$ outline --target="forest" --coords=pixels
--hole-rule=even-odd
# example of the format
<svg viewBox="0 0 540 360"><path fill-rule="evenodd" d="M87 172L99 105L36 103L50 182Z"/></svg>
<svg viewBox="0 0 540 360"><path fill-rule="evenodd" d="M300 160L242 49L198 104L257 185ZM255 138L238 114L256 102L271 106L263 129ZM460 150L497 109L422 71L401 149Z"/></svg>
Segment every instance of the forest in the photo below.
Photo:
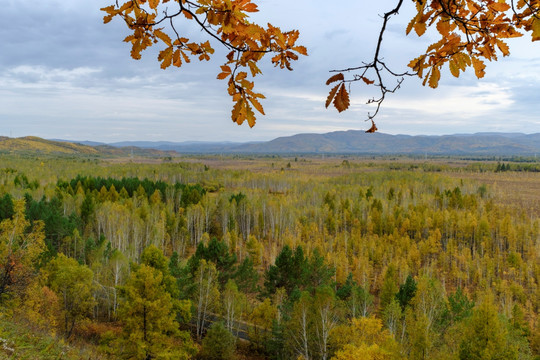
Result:
<svg viewBox="0 0 540 360"><path fill-rule="evenodd" d="M234 156L102 158L93 156L47 156L0 154L0 357L19 359L288 359L320 360L373 359L540 359L540 176L536 159L522 162L448 158L321 156Z"/></svg>

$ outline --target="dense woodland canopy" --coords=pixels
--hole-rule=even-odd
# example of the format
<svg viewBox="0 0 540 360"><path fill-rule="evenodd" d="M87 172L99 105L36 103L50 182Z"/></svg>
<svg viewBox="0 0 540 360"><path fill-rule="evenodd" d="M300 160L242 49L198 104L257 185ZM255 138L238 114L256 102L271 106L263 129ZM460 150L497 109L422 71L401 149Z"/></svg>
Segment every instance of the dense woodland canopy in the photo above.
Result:
<svg viewBox="0 0 540 360"><path fill-rule="evenodd" d="M537 173L518 171L524 163L471 162L401 159L396 160L295 158L222 159L113 161L85 158L38 158L0 154L0 281L2 352L22 358L30 347L43 354L63 353L68 358L188 359L194 357L207 359L258 358L285 359L531 359L540 358L540 197L525 195L539 181ZM33 334L32 346L21 346L27 334ZM63 339L59 346L46 339Z"/></svg>

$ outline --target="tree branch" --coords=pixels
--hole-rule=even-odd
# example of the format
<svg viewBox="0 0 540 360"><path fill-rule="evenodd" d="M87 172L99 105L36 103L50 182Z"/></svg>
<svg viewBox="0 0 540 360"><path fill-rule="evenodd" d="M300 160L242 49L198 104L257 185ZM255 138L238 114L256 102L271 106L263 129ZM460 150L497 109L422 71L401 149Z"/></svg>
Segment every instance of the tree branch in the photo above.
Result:
<svg viewBox="0 0 540 360"><path fill-rule="evenodd" d="M387 93L393 93L400 88L405 76L414 76L416 73L405 72L399 73L390 69L382 59L380 55L384 36L390 18L398 13L403 4L403 0L399 0L395 8L385 13L383 17L383 21L378 38L373 60L369 63L364 63L360 66L333 70L329 72L347 73L349 72L360 71L360 74L353 74L351 79L344 79L342 83L349 83L362 80L369 85L373 85L379 88L380 94L378 98L368 99L367 104L376 104L376 111L372 114L368 112L368 117L365 121L371 121L372 126L367 132L373 132L377 129L373 120L378 113ZM383 72L398 78L396 86L388 87L383 80ZM368 79L366 76L370 70L373 71L376 81Z"/></svg>

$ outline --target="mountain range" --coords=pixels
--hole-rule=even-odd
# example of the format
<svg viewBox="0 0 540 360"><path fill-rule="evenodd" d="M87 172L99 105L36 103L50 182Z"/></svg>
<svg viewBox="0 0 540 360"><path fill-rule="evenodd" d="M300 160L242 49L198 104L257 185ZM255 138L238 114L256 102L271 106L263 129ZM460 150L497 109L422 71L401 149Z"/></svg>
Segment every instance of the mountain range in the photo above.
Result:
<svg viewBox="0 0 540 360"><path fill-rule="evenodd" d="M241 153L264 154L389 154L472 155L533 155L540 152L540 133L533 134L511 133L489 133L461 134L438 136L428 136L392 135L381 133L368 134L362 131L349 130L319 134L299 134L291 136L277 138L267 142L238 143L214 142L134 142L112 143L111 146L134 146L144 148L151 148L164 151L175 151L181 153Z"/></svg>
<svg viewBox="0 0 540 360"><path fill-rule="evenodd" d="M381 133L368 134L362 131L351 130L317 134L300 134L278 138L265 142L236 143L232 142L165 142L139 141L119 142L106 144L92 141L47 140L31 136L20 138L0 137L0 151L19 152L33 152L98 155L105 156L125 155L162 156L170 156L176 153L193 154L197 153L210 154L347 154L370 155L398 154L417 155L460 155L505 156L512 155L523 156L540 154L540 133L533 134L513 133L484 133L435 136L417 135L392 135Z"/></svg>

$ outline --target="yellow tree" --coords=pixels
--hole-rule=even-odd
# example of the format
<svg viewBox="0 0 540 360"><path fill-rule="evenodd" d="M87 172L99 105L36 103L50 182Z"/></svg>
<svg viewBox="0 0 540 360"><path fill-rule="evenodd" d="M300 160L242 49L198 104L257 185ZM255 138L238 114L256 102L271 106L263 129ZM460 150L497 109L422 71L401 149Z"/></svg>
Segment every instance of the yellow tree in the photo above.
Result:
<svg viewBox="0 0 540 360"><path fill-rule="evenodd" d="M278 310L271 302L269 298L265 298L264 301L255 307L249 317L249 320L253 326L249 327L248 334L250 340L255 349L263 349L265 345L268 341L271 335L271 331L272 323L277 316Z"/></svg>
<svg viewBox="0 0 540 360"><path fill-rule="evenodd" d="M237 286L233 279L229 279L225 286L222 296L223 297L222 302L223 314L225 318L225 327L231 334L235 334L234 329L236 325L235 323L242 318L242 314L246 306L247 302L246 295L239 291Z"/></svg>
<svg viewBox="0 0 540 360"><path fill-rule="evenodd" d="M195 287L194 298L193 297L195 315L197 340L201 340L205 329L209 314L215 310L219 304L218 273L215 264L212 262L208 262L203 259L200 262L194 278Z"/></svg>
<svg viewBox="0 0 540 360"><path fill-rule="evenodd" d="M328 286L322 286L317 288L313 299L312 310L315 315L313 321L315 329L315 342L320 356L322 360L327 360L329 352L329 340L331 331L337 326L339 318L338 315L338 310L334 292L332 288Z"/></svg>
<svg viewBox="0 0 540 360"><path fill-rule="evenodd" d="M331 332L331 345L337 350L332 360L359 359L394 359L399 358L398 353L398 345L388 330L383 328L382 320L372 317L354 318L348 323L338 326Z"/></svg>
<svg viewBox="0 0 540 360"><path fill-rule="evenodd" d="M336 352L335 356L330 360L354 360L358 359L369 360L386 360L395 359L396 357L386 351L375 344L373 345L368 345L362 344L358 346L350 345L346 346L342 349Z"/></svg>
<svg viewBox="0 0 540 360"><path fill-rule="evenodd" d="M60 325L61 313L61 304L57 294L48 287L41 284L39 277L32 282L26 288L21 306L17 311L17 312L30 321L35 328L49 333L54 336Z"/></svg>
<svg viewBox="0 0 540 360"><path fill-rule="evenodd" d="M44 271L47 278L47 286L56 293L57 297L61 300L61 308L63 319L63 326L66 337L70 337L77 323L88 318L95 303L92 293L94 289L94 275L90 269L85 265L80 265L75 259L66 257L64 254L60 254L50 262Z"/></svg>
<svg viewBox="0 0 540 360"><path fill-rule="evenodd" d="M4 220L0 223L0 300L11 290L24 288L35 268L36 262L41 253L45 250L44 238L45 238L43 221L35 221L30 231L26 231L30 224L25 217L25 200L18 200L14 202L14 213L12 217Z"/></svg>

